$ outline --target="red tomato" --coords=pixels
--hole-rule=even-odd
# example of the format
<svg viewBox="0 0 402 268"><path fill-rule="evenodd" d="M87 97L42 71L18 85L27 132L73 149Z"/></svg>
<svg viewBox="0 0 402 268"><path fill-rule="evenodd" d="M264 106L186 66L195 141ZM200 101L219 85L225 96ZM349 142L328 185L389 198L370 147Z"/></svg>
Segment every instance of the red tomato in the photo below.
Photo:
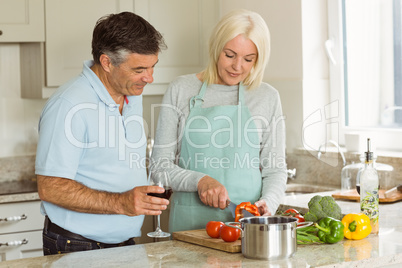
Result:
<svg viewBox="0 0 402 268"><path fill-rule="evenodd" d="M224 227L224 223L219 221L209 221L206 226L206 231L209 236L213 238L219 238L220 236L220 230L223 225Z"/></svg>
<svg viewBox="0 0 402 268"><path fill-rule="evenodd" d="M221 228L220 233L220 235L222 239L226 242L233 242L239 239L241 232L239 229L230 227L225 225Z"/></svg>

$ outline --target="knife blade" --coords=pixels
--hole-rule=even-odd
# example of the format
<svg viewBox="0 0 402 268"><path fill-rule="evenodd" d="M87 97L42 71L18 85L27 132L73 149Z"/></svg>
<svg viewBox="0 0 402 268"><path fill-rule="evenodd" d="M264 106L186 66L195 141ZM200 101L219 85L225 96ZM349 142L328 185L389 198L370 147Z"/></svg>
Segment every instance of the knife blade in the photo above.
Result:
<svg viewBox="0 0 402 268"><path fill-rule="evenodd" d="M387 198L394 194L394 193L401 192L402 192L402 184L399 184L399 185L388 190L384 193L384 197Z"/></svg>
<svg viewBox="0 0 402 268"><path fill-rule="evenodd" d="M237 205L234 203L228 200L228 205L227 207L231 212L234 219L236 216L236 211L235 213ZM246 217L253 217L254 215L249 212L245 210L243 210L243 216Z"/></svg>

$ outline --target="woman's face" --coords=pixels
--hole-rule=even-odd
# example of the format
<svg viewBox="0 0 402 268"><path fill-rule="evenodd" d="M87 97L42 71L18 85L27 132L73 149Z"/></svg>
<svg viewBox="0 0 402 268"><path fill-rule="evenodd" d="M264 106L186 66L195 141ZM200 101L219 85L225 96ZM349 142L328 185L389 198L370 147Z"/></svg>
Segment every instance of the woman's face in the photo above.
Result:
<svg viewBox="0 0 402 268"><path fill-rule="evenodd" d="M219 79L218 84L229 85L237 85L242 81L249 75L250 71L254 65L257 58L257 49L254 43L250 40L246 38L242 35L238 35L238 36L226 43L219 57L217 64Z"/></svg>

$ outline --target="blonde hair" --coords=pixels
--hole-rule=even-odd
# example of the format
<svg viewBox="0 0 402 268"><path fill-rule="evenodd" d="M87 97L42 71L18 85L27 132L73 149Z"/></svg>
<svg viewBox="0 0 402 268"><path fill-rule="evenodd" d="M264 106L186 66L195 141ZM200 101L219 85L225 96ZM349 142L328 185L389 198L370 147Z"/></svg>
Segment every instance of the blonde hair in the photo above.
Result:
<svg viewBox="0 0 402 268"><path fill-rule="evenodd" d="M209 84L215 84L218 80L219 76L217 68L217 64L220 55L226 43L239 35L243 35L255 44L258 53L256 61L248 76L241 82L250 89L258 87L261 84L265 69L269 59L270 51L270 35L268 27L263 18L257 13L248 10L240 9L228 13L221 19L212 31L209 42L209 61L207 66L203 73L203 80Z"/></svg>

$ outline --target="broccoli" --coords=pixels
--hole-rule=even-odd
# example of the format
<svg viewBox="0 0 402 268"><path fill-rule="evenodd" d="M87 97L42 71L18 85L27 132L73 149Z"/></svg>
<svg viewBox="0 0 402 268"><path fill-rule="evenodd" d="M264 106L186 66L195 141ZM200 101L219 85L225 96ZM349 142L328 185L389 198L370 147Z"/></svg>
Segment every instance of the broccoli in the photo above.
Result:
<svg viewBox="0 0 402 268"><path fill-rule="evenodd" d="M305 220L308 221L317 222L321 219L325 217L331 217L341 221L342 217L341 209L339 206L335 201L333 197L329 196L323 196L317 195L312 198L311 199L308 204L309 210L304 216Z"/></svg>

